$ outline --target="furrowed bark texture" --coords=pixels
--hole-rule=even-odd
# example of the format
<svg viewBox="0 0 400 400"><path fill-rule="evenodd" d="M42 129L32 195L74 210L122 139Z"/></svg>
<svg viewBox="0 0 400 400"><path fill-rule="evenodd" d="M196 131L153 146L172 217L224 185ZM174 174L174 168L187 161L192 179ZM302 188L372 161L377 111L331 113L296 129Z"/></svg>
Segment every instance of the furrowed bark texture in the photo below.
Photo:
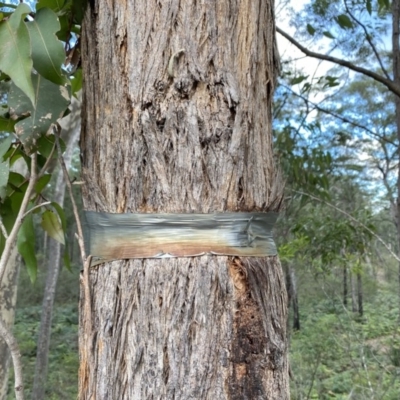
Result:
<svg viewBox="0 0 400 400"><path fill-rule="evenodd" d="M82 57L85 70L82 135L81 139L84 205L87 210L114 212L151 212L203 213L231 211L279 211L283 188L272 157L271 104L278 61L275 47L273 1L262 0L204 1L126 1L99 1L89 4L85 17L82 42ZM82 287L80 342L80 399L288 399L288 374L286 332L286 294L281 266L277 257L260 258L202 256L192 258L131 260L102 264L89 270L89 287Z"/></svg>

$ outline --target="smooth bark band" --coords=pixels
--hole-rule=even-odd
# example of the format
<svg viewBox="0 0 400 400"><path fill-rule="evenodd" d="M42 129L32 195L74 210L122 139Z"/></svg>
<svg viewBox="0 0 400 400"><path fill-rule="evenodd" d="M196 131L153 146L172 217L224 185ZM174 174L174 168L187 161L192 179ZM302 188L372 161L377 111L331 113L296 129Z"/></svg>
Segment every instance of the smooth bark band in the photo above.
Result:
<svg viewBox="0 0 400 400"><path fill-rule="evenodd" d="M204 254L250 256L272 256L278 254L272 235L272 230L278 214L274 212L262 213L225 213L203 214L138 214L134 213L120 214L86 211L84 217L85 242L87 253L100 260L109 260L139 258L154 258L199 256Z"/></svg>

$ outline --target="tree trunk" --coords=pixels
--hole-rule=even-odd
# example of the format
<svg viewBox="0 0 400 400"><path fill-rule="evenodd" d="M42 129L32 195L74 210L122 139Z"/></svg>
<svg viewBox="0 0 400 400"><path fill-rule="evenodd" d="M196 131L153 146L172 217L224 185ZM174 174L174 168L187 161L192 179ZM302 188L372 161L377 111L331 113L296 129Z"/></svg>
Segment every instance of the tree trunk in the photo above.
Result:
<svg viewBox="0 0 400 400"><path fill-rule="evenodd" d="M295 331L300 330L300 320L299 305L298 300L297 283L295 271L294 267L290 264L290 273L291 289L291 293L293 312L293 328Z"/></svg>
<svg viewBox="0 0 400 400"><path fill-rule="evenodd" d="M18 255L17 247L15 246L7 264L3 279L0 285L0 318L9 328L14 325L15 311L17 297L18 279L21 261ZM5 400L7 397L8 381L9 369L11 357L8 347L4 340L0 338L0 400Z"/></svg>
<svg viewBox="0 0 400 400"><path fill-rule="evenodd" d="M42 306L41 319L37 343L37 349L34 380L33 384L32 397L33 400L40 400L45 398L45 386L47 377L48 361L48 356L50 343L52 316L58 278L60 269L61 259L61 244L57 241L49 237L48 241L46 281ZM64 155L64 160L67 167L71 164L72 156L77 144L80 131L79 127L80 123L80 105L78 101L73 101L71 111L63 127L66 146L66 151ZM59 168L54 189L53 200L63 206L65 195L65 183L63 169Z"/></svg>
<svg viewBox="0 0 400 400"><path fill-rule="evenodd" d="M399 40L400 32L400 28L399 24L400 20L400 0L392 0L392 39L393 61L393 80L396 85L400 86L400 45ZM397 135L398 142L400 142L400 97L395 94L395 115ZM399 169L397 180L397 211L396 215L400 217L400 171ZM398 318L398 322L400 325L400 262L398 268L398 278L399 282L398 291L399 313ZM399 248L400 250L400 225L399 221L395 220L397 231L397 237ZM398 146L398 159L400 159L400 146Z"/></svg>
<svg viewBox="0 0 400 400"><path fill-rule="evenodd" d="M358 312L357 290L356 285L356 280L354 274L355 273L350 273L350 280L351 290L352 308L352 312L354 313Z"/></svg>
<svg viewBox="0 0 400 400"><path fill-rule="evenodd" d="M295 271L294 267L290 264L285 270L286 280L287 293L288 297L288 306L292 305L293 316L292 327L294 331L300 330L300 318L298 301L297 284Z"/></svg>
<svg viewBox="0 0 400 400"><path fill-rule="evenodd" d="M85 71L81 144L84 206L88 210L114 212L135 212L206 213L230 211L278 211L282 197L282 185L275 167L272 149L271 104L278 62L275 45L273 1L224 0L219 2L163 1L150 0L134 2L90 2L85 17L82 39L82 58ZM233 257L204 255L199 257L168 259L140 259L110 262L90 269L88 291L81 284L80 325L80 399L288 399L288 372L286 330L286 291L281 267L277 257Z"/></svg>
<svg viewBox="0 0 400 400"><path fill-rule="evenodd" d="M357 292L358 308L358 312L360 317L363 317L363 297L362 280L362 276L360 272L357 272Z"/></svg>
<svg viewBox="0 0 400 400"><path fill-rule="evenodd" d="M21 264L21 259L18 253L17 245L15 246L10 257L2 280L0 286L0 317L7 327L11 328L14 324L18 286L18 280ZM7 344L0 337L0 400L3 400L7 398L9 367L10 367L11 355ZM24 176L28 175L28 171L25 163L23 160L19 160L13 165L12 170Z"/></svg>
<svg viewBox="0 0 400 400"><path fill-rule="evenodd" d="M343 304L346 309L348 305L348 268L346 264L344 264L343 267Z"/></svg>

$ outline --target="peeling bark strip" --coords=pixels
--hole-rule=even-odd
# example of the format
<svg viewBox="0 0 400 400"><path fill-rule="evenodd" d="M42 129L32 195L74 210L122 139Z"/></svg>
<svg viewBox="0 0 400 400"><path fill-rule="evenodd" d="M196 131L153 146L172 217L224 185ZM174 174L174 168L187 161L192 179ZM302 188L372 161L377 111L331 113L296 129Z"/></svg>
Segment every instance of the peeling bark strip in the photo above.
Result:
<svg viewBox="0 0 400 400"><path fill-rule="evenodd" d="M84 212L85 243L87 247L87 253L99 258L101 262L120 259L198 256L206 254L223 255L260 256L277 255L276 247L272 237L272 229L277 218L278 213L226 213L204 214L118 214L91 212Z"/></svg>
<svg viewBox="0 0 400 400"><path fill-rule="evenodd" d="M272 151L271 104L278 62L275 44L274 5L272 0L135 0L123 1L100 0L89 2L83 26L82 59L85 72L83 102L83 121L81 142L84 208L90 211L114 213L185 213L264 212L279 211L283 189ZM285 400L289 399L286 330L287 301L282 270L277 257L233 257L204 255L197 257L138 259L109 262L87 271L90 290L81 289L80 338L80 399L185 400L189 399L214 400Z"/></svg>

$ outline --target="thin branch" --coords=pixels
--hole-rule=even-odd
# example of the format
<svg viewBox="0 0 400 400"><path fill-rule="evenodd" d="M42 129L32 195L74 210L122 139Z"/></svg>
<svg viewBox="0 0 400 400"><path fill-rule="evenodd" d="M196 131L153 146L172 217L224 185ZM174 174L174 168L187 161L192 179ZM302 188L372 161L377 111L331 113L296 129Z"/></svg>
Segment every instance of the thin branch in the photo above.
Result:
<svg viewBox="0 0 400 400"><path fill-rule="evenodd" d="M6 240L8 238L8 234L6 229L0 216L0 228L3 235Z"/></svg>
<svg viewBox="0 0 400 400"><path fill-rule="evenodd" d="M83 231L82 226L79 215L78 209L73 195L72 184L70 179L68 173L62 154L62 152L59 140L59 133L56 127L54 129L56 145L57 146L58 156L64 175L69 194L71 199L73 210L74 215L77 226L78 235L78 242L82 259L82 263L85 264L86 259L86 255L83 236Z"/></svg>
<svg viewBox="0 0 400 400"><path fill-rule="evenodd" d="M52 160L52 158L56 148L56 144L54 143L51 151L50 154L47 159L45 163L38 176L38 178L41 178L44 174L46 171Z"/></svg>
<svg viewBox="0 0 400 400"><path fill-rule="evenodd" d="M18 149L21 145L20 141L18 144L17 142L17 144L13 150L13 151L9 157L10 161Z"/></svg>
<svg viewBox="0 0 400 400"><path fill-rule="evenodd" d="M18 344L15 338L11 332L0 318L0 335L6 343L10 351L13 362L15 380L14 384L15 396L17 400L24 400L23 381L22 365L21 360L21 356Z"/></svg>
<svg viewBox="0 0 400 400"><path fill-rule="evenodd" d="M371 130L365 126L362 125L345 117L343 117L338 114L327 109L321 107L300 94L297 93L289 87L285 85L281 84L281 86L285 87L286 89L290 91L296 96L307 102L312 105L315 109L321 112L332 116L344 122L364 130L372 135L372 136L377 137L382 140L390 144L395 145L395 143Z"/></svg>
<svg viewBox="0 0 400 400"><path fill-rule="evenodd" d="M19 211L12 229L6 241L3 252L0 259L0 282L1 284L6 267L8 261L15 244L18 232L21 226L23 221L23 217L25 213L37 180L37 155L35 152L31 157L31 173L28 186L21 204Z"/></svg>
<svg viewBox="0 0 400 400"><path fill-rule="evenodd" d="M23 219L26 211L37 180L37 154L33 153L31 157L31 172L28 186L25 193L17 216L12 229L6 240L3 252L0 259L0 283L1 283L12 251L16 242L18 232L23 222ZM8 345L11 353L15 375L15 392L17 400L24 400L23 387L23 382L21 362L21 357L16 339L13 335L3 323L0 319L0 335Z"/></svg>
<svg viewBox="0 0 400 400"><path fill-rule="evenodd" d="M295 192L299 194L307 196L317 201L327 205L332 208L341 213L351 220L359 225L377 239L388 251L398 262L400 262L400 258L391 250L389 246L383 239L364 224L358 220L348 213L334 205L333 204L312 195L301 191L293 190Z"/></svg>
<svg viewBox="0 0 400 400"><path fill-rule="evenodd" d="M31 213L37 209L51 204L51 202L44 202L44 203L37 205L30 209L26 212L25 213L22 218L24 218Z"/></svg>
<svg viewBox="0 0 400 400"><path fill-rule="evenodd" d="M385 68L377 50L371 39L371 38L365 25L360 21L356 18L350 10L347 4L347 0L344 1L345 7L347 12L350 16L363 30L365 34L365 37L367 41L371 47L380 66L383 72L387 79L391 79L389 74Z"/></svg>
<svg viewBox="0 0 400 400"><path fill-rule="evenodd" d="M309 399L315 382L316 374L318 370L322 356L322 352L321 350L318 354L314 369L312 373L310 386L308 391L306 399L308 400Z"/></svg>
<svg viewBox="0 0 400 400"><path fill-rule="evenodd" d="M294 45L305 54L310 57L331 62L345 67L353 71L360 73L373 79L378 82L382 83L384 85L393 93L400 97L400 86L395 83L391 80L384 77L374 72L364 68L356 65L348 61L344 60L334 57L311 51L306 48L285 32L278 27L276 27L276 31L284 37L291 43Z"/></svg>

